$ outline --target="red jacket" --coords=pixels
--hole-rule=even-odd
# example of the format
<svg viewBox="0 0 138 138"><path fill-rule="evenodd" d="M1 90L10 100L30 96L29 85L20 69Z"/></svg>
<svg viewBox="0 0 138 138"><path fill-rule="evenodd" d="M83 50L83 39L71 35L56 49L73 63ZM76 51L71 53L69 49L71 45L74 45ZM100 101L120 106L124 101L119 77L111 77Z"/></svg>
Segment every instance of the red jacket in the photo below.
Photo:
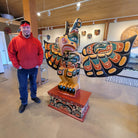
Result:
<svg viewBox="0 0 138 138"><path fill-rule="evenodd" d="M43 51L40 41L34 37L33 38L32 32L29 38L24 38L26 37L22 36L22 32L20 32L20 34L12 39L8 47L8 54L11 61L14 67L18 69L19 67L20 66L25 69L29 69L33 68L38 65L39 67L42 63L43 59Z"/></svg>

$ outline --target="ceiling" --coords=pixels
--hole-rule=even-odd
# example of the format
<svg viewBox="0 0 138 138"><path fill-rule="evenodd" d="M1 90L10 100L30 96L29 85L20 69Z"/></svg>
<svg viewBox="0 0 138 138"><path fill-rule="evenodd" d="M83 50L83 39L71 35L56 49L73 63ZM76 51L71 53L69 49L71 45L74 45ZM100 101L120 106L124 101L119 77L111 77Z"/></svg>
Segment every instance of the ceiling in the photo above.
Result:
<svg viewBox="0 0 138 138"><path fill-rule="evenodd" d="M40 27L57 26L64 25L65 21L70 21L68 22L73 23L75 19L79 17L80 19L81 17L82 21L88 21L104 19L118 17L136 15L138 15L138 0L90 0L90 1L83 3L82 3L79 11L76 11L76 5L71 6L64 8L59 9L51 11L51 16L48 16L47 11L46 13L42 13L40 17L39 15L37 18L38 22L38 26ZM38 12L46 10L51 9L65 5L81 1L79 0L36 0L36 8L37 12ZM7 0L8 1L9 13L10 14L14 16L15 18L22 17L23 17L23 9L22 0ZM1 0L0 1L0 13L8 13L6 2L6 0Z"/></svg>

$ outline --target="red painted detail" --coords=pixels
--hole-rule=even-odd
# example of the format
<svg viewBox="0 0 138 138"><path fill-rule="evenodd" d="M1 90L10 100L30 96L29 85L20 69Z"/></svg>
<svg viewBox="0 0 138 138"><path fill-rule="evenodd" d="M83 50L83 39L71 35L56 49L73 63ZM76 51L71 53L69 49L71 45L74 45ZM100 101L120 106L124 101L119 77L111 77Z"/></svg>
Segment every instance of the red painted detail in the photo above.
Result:
<svg viewBox="0 0 138 138"><path fill-rule="evenodd" d="M102 68L100 62L98 63L100 64L95 65L92 61L93 66L95 69L96 70L101 70Z"/></svg>
<svg viewBox="0 0 138 138"><path fill-rule="evenodd" d="M56 106L49 105L48 106L52 108L65 114L69 116L82 122L83 122L89 109L89 105L85 113L84 112L84 116L82 118L78 118L71 114L65 111L55 107Z"/></svg>
<svg viewBox="0 0 138 138"><path fill-rule="evenodd" d="M68 44L67 44L62 47L63 54L65 50L66 51L73 51L71 52L75 51L76 47L75 49L75 46Z"/></svg>
<svg viewBox="0 0 138 138"><path fill-rule="evenodd" d="M51 59L50 59L52 63L54 62L55 58L51 57Z"/></svg>
<svg viewBox="0 0 138 138"><path fill-rule="evenodd" d="M86 48L87 54L95 54L93 51L93 46L96 44L94 43L90 45Z"/></svg>
<svg viewBox="0 0 138 138"><path fill-rule="evenodd" d="M112 63L108 60L108 61L104 63L102 60L100 60L105 69L108 69L112 67Z"/></svg>
<svg viewBox="0 0 138 138"><path fill-rule="evenodd" d="M115 57L113 58L111 58L109 57L112 62L117 63L120 61L121 57L118 53L115 53Z"/></svg>
<svg viewBox="0 0 138 138"><path fill-rule="evenodd" d="M55 49L55 45L52 45L52 50L56 52L59 52L59 49L56 47Z"/></svg>
<svg viewBox="0 0 138 138"><path fill-rule="evenodd" d="M101 53L107 53L111 51L112 50L111 45L109 45L105 48L107 49L101 50L98 51L99 55Z"/></svg>
<svg viewBox="0 0 138 138"><path fill-rule="evenodd" d="M75 68L78 68L78 64L75 64Z"/></svg>
<svg viewBox="0 0 138 138"><path fill-rule="evenodd" d="M67 72L68 77L69 76L72 76L72 72Z"/></svg>
<svg viewBox="0 0 138 138"><path fill-rule="evenodd" d="M75 97L71 97L63 94L61 93L65 93L59 89L58 90L58 86L57 86L53 88L49 91L48 90L48 94L55 97L60 97L58 98L64 99L69 102L72 102L80 106L84 107L88 100L91 94L91 92L86 91L79 89L78 92L79 94Z"/></svg>
<svg viewBox="0 0 138 138"><path fill-rule="evenodd" d="M71 33L78 33L78 31L79 30L75 29L70 32Z"/></svg>
<svg viewBox="0 0 138 138"><path fill-rule="evenodd" d="M62 74L62 71L60 70L57 71L59 72L57 73Z"/></svg>
<svg viewBox="0 0 138 138"><path fill-rule="evenodd" d="M62 39L62 43L65 44L68 42L66 38L63 37Z"/></svg>
<svg viewBox="0 0 138 138"><path fill-rule="evenodd" d="M92 65L91 64L87 66L84 66L84 70L89 71L93 70L92 69Z"/></svg>
<svg viewBox="0 0 138 138"><path fill-rule="evenodd" d="M89 46L87 48L87 53L89 54L93 54L92 48L93 47Z"/></svg>
<svg viewBox="0 0 138 138"><path fill-rule="evenodd" d="M61 60L62 59L58 60L57 59L56 57L55 64L58 65Z"/></svg>
<svg viewBox="0 0 138 138"><path fill-rule="evenodd" d="M117 52L122 52L124 48L124 43L120 42L112 42L115 43L117 45L116 48L117 49L113 51Z"/></svg>
<svg viewBox="0 0 138 138"><path fill-rule="evenodd" d="M47 44L47 50L52 50L50 48L50 44Z"/></svg>
<svg viewBox="0 0 138 138"><path fill-rule="evenodd" d="M50 57L51 57L50 51L47 53L49 58Z"/></svg>
<svg viewBox="0 0 138 138"><path fill-rule="evenodd" d="M65 91L64 92L62 91L57 91L60 93L67 96L74 98L78 96L80 92L78 89L75 93L76 94L71 94Z"/></svg>

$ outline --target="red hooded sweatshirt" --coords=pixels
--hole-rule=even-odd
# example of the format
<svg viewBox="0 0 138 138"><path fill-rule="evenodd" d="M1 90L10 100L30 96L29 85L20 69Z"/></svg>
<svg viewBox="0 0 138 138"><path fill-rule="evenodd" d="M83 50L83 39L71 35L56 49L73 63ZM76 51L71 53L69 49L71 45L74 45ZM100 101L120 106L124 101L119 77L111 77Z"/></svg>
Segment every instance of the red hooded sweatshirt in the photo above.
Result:
<svg viewBox="0 0 138 138"><path fill-rule="evenodd" d="M18 69L19 67L20 66L25 69L29 69L33 68L38 65L39 67L42 63L43 59L43 51L40 41L34 37L33 38L32 32L29 38L25 38L22 34L22 32L20 32L20 34L12 39L10 42L9 46L8 47L8 54L11 61L14 67Z"/></svg>

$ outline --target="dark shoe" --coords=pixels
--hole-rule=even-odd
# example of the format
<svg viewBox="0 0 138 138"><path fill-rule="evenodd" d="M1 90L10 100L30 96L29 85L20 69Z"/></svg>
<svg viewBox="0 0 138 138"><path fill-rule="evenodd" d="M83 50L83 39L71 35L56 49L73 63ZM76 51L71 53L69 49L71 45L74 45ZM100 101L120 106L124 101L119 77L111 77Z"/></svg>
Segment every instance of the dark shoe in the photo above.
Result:
<svg viewBox="0 0 138 138"><path fill-rule="evenodd" d="M41 101L37 96L36 98L32 98L33 101L37 103L41 103Z"/></svg>
<svg viewBox="0 0 138 138"><path fill-rule="evenodd" d="M23 113L24 112L27 105L28 104L24 105L21 104L19 108L19 113Z"/></svg>

